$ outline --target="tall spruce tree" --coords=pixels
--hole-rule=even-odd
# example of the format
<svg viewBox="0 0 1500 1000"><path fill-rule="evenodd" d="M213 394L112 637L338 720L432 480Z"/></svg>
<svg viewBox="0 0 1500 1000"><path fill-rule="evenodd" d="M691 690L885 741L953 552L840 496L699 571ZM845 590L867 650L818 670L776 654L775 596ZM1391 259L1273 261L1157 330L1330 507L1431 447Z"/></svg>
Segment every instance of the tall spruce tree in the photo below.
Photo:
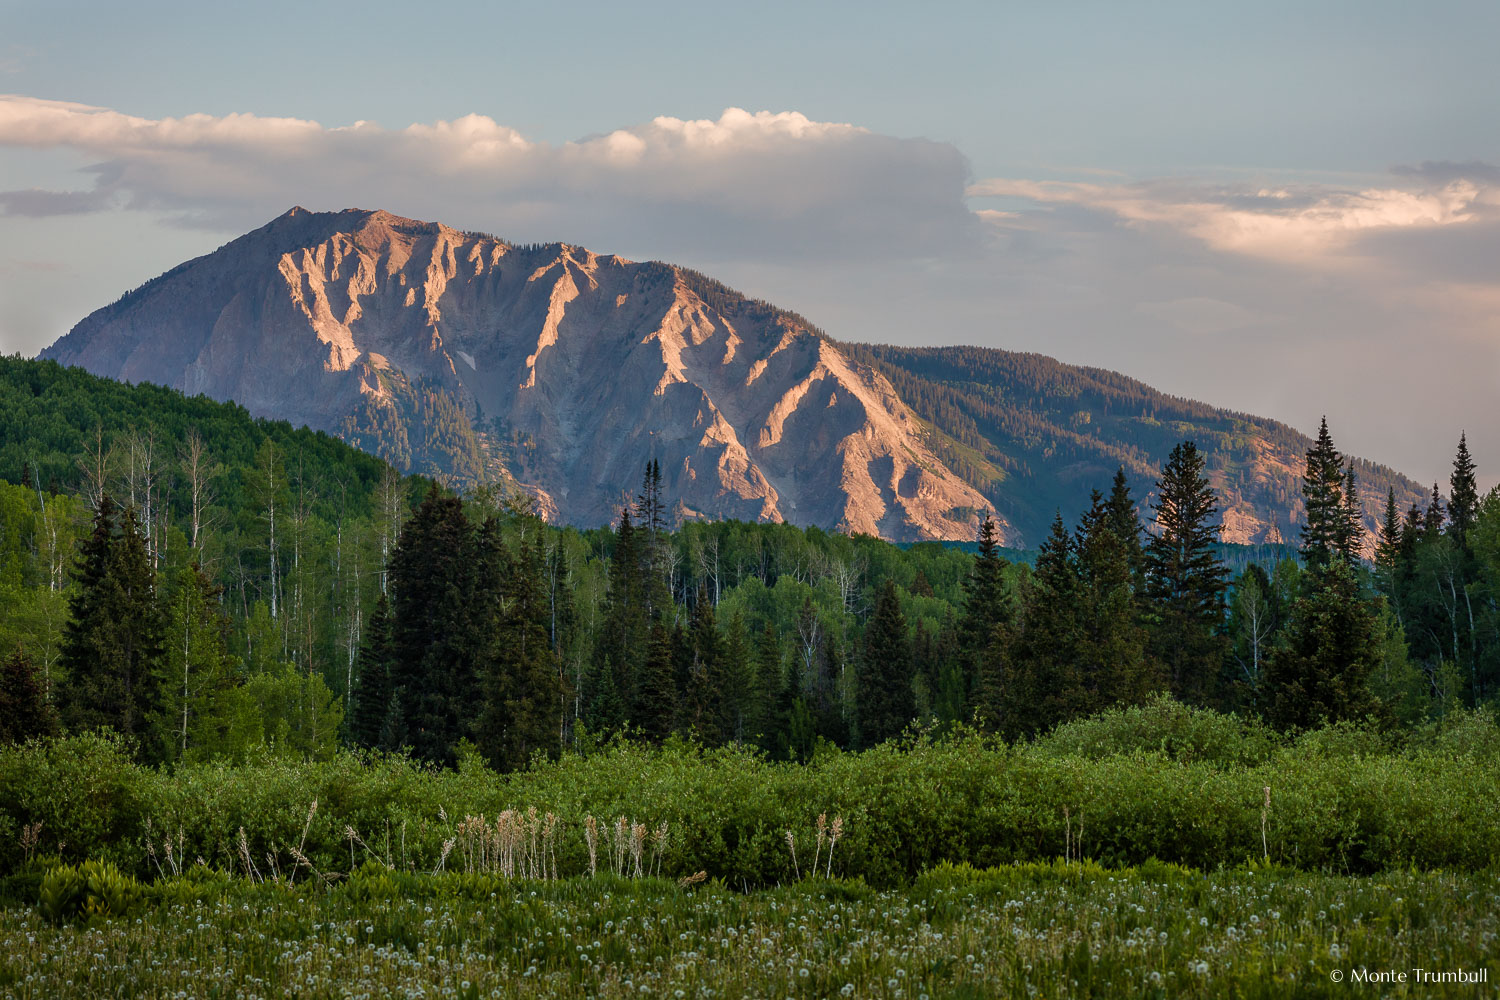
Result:
<svg viewBox="0 0 1500 1000"><path fill-rule="evenodd" d="M1351 458L1345 470L1342 492L1342 509L1337 534L1337 549L1346 561L1353 562L1358 560L1362 554L1364 534L1363 512L1358 490L1355 468Z"/></svg>
<svg viewBox="0 0 1500 1000"><path fill-rule="evenodd" d="M1438 485L1435 481L1432 488L1427 508L1425 509L1422 526L1422 534L1423 540L1435 539L1442 531L1447 519L1445 509Z"/></svg>
<svg viewBox="0 0 1500 1000"><path fill-rule="evenodd" d="M1193 442L1186 441L1174 447L1158 485L1158 501L1155 507L1158 532L1146 546L1147 594L1154 625L1150 650L1165 669L1173 695L1192 704L1209 705L1219 696L1218 685L1224 657L1223 606L1226 570L1213 549L1221 526L1215 523L1218 502L1204 474L1205 461Z"/></svg>
<svg viewBox="0 0 1500 1000"><path fill-rule="evenodd" d="M750 735L761 748L773 754L784 749L786 730L789 724L792 701L796 693L795 688L789 685L781 646L771 622L767 620L760 633L756 636L753 653L753 689L752 698L753 712L747 724Z"/></svg>
<svg viewBox="0 0 1500 1000"><path fill-rule="evenodd" d="M636 685L646 654L651 619L647 612L640 537L627 507L622 510L616 533L609 569L609 586L603 617L593 689L588 693L589 721L594 728L606 731L618 729L626 723L630 706L637 700Z"/></svg>
<svg viewBox="0 0 1500 1000"><path fill-rule="evenodd" d="M1476 468L1466 444L1466 434L1461 433L1450 479L1450 490L1448 507L1449 521L1448 532L1460 548L1467 550L1469 546L1469 534L1473 527L1480 503L1476 478Z"/></svg>
<svg viewBox="0 0 1500 1000"><path fill-rule="evenodd" d="M141 758L152 762L164 760L166 750L160 738L159 717L162 707L164 620L156 600L154 576L132 511L120 511L106 495L97 508L93 531L83 545L73 573L76 588L71 600L71 618L65 627L60 659L64 678L58 698L64 723L74 731L106 725L137 741Z"/></svg>
<svg viewBox="0 0 1500 1000"><path fill-rule="evenodd" d="M1312 574L1312 587L1295 605L1283 644L1274 651L1267 664L1264 681L1269 698L1269 720L1283 730L1313 727L1324 723L1361 718L1377 708L1367 683L1378 659L1374 613L1361 598L1353 569L1343 560L1334 560L1324 572Z"/></svg>
<svg viewBox="0 0 1500 1000"><path fill-rule="evenodd" d="M985 669L996 675L1001 692L995 725L1002 734L1013 739L1036 735L1069 718L1079 705L1081 687L1078 669L1078 646L1081 638L1078 620L1079 593L1082 587L1073 542L1058 511L1048 537L1039 548L1035 570L1024 586L1020 632L1007 657L1004 648L992 647Z"/></svg>
<svg viewBox="0 0 1500 1000"><path fill-rule="evenodd" d="M631 721L643 738L652 743L660 744L670 736L674 728L678 694L674 678L673 646L671 634L659 615L651 624L647 653L635 690L635 696L630 715Z"/></svg>
<svg viewBox="0 0 1500 1000"><path fill-rule="evenodd" d="M870 747L899 735L915 714L912 659L905 618L894 582L886 578L866 630L858 680L857 705L860 740L863 746Z"/></svg>
<svg viewBox="0 0 1500 1000"><path fill-rule="evenodd" d="M1119 467L1112 482L1111 490L1105 505L1104 521L1124 549L1126 561L1136 585L1140 586L1145 567L1144 552L1142 541L1143 528L1123 467Z"/></svg>
<svg viewBox="0 0 1500 1000"><path fill-rule="evenodd" d="M641 492L636 499L636 545L638 549L640 599L644 606L644 622L657 613L670 614L672 601L667 574L666 556L673 541L667 535L667 523L659 460L653 459L646 464Z"/></svg>
<svg viewBox="0 0 1500 1000"><path fill-rule="evenodd" d="M549 610L540 554L541 524L533 521L523 533L513 560L506 560L495 607L494 632L490 635L482 661L483 706L475 725L476 743L498 770L512 770L524 767L535 754L553 757L560 753L565 692L548 631Z"/></svg>
<svg viewBox="0 0 1500 1000"><path fill-rule="evenodd" d="M978 541L979 547L969 575L965 582L963 615L958 624L959 645L958 658L964 679L959 692L949 691L947 711L958 719L967 716L967 703L978 685L990 643L998 636L1007 636L1014 621L1014 610L1004 582L1004 573L1008 563L999 553L998 527L987 511L980 525ZM952 704L955 694L961 695L957 705Z"/></svg>
<svg viewBox="0 0 1500 1000"><path fill-rule="evenodd" d="M727 669L725 644L717 626L713 605L706 592L700 590L693 611L691 634L692 655L684 691L683 706L687 714L685 729L695 738L708 745L723 744L729 737L723 726L727 716Z"/></svg>
<svg viewBox="0 0 1500 1000"><path fill-rule="evenodd" d="M1394 487L1389 487L1375 553L1376 585L1380 592L1391 602L1399 618L1399 602L1397 592L1397 584L1400 578L1402 555L1402 525L1394 493Z"/></svg>
<svg viewBox="0 0 1500 1000"><path fill-rule="evenodd" d="M1116 705L1141 704L1157 684L1146 654L1146 636L1138 611L1129 544L1134 534L1121 538L1119 526L1103 496L1096 490L1091 497L1091 507L1082 518L1076 541L1077 561L1081 586L1078 605L1079 637L1077 648L1080 689L1076 711L1090 713Z"/></svg>
<svg viewBox="0 0 1500 1000"><path fill-rule="evenodd" d="M1343 459L1334 445L1324 416L1314 446L1306 452L1306 468L1301 482L1306 516L1302 529L1301 554L1308 567L1322 568L1336 555L1346 551L1349 542L1347 510L1344 499Z"/></svg>
<svg viewBox="0 0 1500 1000"><path fill-rule="evenodd" d="M392 685L401 710L398 738L420 759L453 764L458 741L468 737L480 704L477 665L481 642L475 616L499 595L485 594L476 599L476 573L484 564L460 500L434 484L402 531L388 570L392 599Z"/></svg>
<svg viewBox="0 0 1500 1000"><path fill-rule="evenodd" d="M354 745L374 749L394 750L399 748L388 744L388 722L391 712L392 693L391 680L392 655L389 605L385 594L380 594L365 631L364 642L359 653L356 684L349 724L349 735Z"/></svg>

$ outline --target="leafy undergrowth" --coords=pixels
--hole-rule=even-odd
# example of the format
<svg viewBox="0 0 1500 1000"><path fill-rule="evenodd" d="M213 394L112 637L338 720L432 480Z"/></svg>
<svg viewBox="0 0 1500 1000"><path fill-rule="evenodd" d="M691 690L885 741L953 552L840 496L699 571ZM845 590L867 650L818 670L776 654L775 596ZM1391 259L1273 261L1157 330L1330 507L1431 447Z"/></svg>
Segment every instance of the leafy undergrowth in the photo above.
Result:
<svg viewBox="0 0 1500 1000"><path fill-rule="evenodd" d="M206 871L145 886L135 913L52 924L35 908L12 908L0 916L0 992L17 997L101 996L781 997L1254 997L1380 995L1477 996L1490 987L1349 983L1353 970L1481 970L1500 933L1500 875L1395 873L1353 878L1258 867L1207 874L1156 862L1128 870L1062 862L982 869L940 865L901 891L876 891L862 882L813 879L745 894L713 881L690 887L665 879L578 878L535 883L479 874L415 875L367 865L336 885L259 883Z"/></svg>

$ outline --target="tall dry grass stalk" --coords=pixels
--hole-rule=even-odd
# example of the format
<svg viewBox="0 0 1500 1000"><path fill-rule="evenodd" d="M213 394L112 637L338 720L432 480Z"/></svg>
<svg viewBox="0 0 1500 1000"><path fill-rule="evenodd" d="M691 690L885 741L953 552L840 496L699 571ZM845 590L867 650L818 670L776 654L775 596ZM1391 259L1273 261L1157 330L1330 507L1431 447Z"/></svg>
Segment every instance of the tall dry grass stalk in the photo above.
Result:
<svg viewBox="0 0 1500 1000"><path fill-rule="evenodd" d="M1261 829L1263 845L1263 860L1268 862L1269 858L1267 832L1269 811L1271 804L1271 786L1264 786L1264 801L1261 816Z"/></svg>
<svg viewBox="0 0 1500 1000"><path fill-rule="evenodd" d="M484 816L467 816L454 827L454 840L466 871L498 874L506 878L557 879L556 840L560 824L559 818L551 812L542 813L530 806L524 813L513 809L503 810L492 826Z"/></svg>
<svg viewBox="0 0 1500 1000"><path fill-rule="evenodd" d="M632 862L632 877L643 877L642 860L648 829L644 823L632 823L631 828L630 851Z"/></svg>
<svg viewBox="0 0 1500 1000"><path fill-rule="evenodd" d="M301 856L305 847L306 839L310 826L318 807L317 799L313 798L308 811L298 846L293 853L294 858ZM290 885L295 883L296 866L293 866L288 879Z"/></svg>
<svg viewBox="0 0 1500 1000"><path fill-rule="evenodd" d="M666 849L668 836L668 824L664 819L651 835L652 854L651 865L653 869L652 874L659 876L661 867L662 859Z"/></svg>
<svg viewBox="0 0 1500 1000"><path fill-rule="evenodd" d="M31 864L40 839L40 833L43 827L43 821L39 820L32 824L24 825L20 834L19 843L26 863ZM149 820L148 822L148 834L149 832Z"/></svg>
<svg viewBox="0 0 1500 1000"><path fill-rule="evenodd" d="M786 830L785 839L790 851L794 866L794 872L798 880L801 880L800 868L797 861L795 847L795 836L792 830Z"/></svg>
<svg viewBox="0 0 1500 1000"><path fill-rule="evenodd" d="M589 873L592 878L597 874L598 826L596 818L589 814L585 820L585 837L589 858Z"/></svg>

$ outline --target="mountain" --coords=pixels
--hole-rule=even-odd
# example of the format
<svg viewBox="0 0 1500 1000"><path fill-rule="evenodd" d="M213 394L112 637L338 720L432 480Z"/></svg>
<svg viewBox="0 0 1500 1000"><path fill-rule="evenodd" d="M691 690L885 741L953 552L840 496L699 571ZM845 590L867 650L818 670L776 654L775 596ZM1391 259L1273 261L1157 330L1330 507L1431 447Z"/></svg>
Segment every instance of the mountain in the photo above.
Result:
<svg viewBox="0 0 1500 1000"><path fill-rule="evenodd" d="M1031 540L1039 539L1058 510L1071 525L1087 507L1091 488L1105 488L1117 469L1124 468L1135 496L1150 500L1161 465L1177 442L1192 439L1206 455L1207 474L1217 493L1223 517L1222 541L1237 544L1296 544L1303 513L1300 484L1311 439L1283 423L1168 395L1117 372L1065 364L1041 355L975 347L909 348L881 345L840 344L848 356L881 372L929 429L929 443L946 464L988 497ZM1370 548L1383 513L1388 489L1394 489L1400 510L1425 505L1429 494L1418 484L1385 466L1354 458L1354 465Z"/></svg>
<svg viewBox="0 0 1500 1000"><path fill-rule="evenodd" d="M683 516L778 521L880 535L893 540L972 538L981 513L993 510L1007 545L1037 540L1059 505L1069 516L1123 464L1144 492L1175 441L1195 436L1215 453L1213 471L1226 503L1226 541L1258 542L1285 539L1298 510L1297 478L1307 440L1282 425L1168 397L1120 375L1066 366L1036 356L969 348L928 351L836 343L797 315L745 297L688 268L601 255L567 244L525 245L373 211L314 213L296 207L265 226L173 269L87 317L41 356L114 378L156 383L241 404L251 412L334 433L402 468L464 482L497 481L526 488L550 519L594 526L612 519L650 459L660 460L664 491ZM1388 471L1365 466L1366 490L1397 482L1403 505L1421 491Z"/></svg>

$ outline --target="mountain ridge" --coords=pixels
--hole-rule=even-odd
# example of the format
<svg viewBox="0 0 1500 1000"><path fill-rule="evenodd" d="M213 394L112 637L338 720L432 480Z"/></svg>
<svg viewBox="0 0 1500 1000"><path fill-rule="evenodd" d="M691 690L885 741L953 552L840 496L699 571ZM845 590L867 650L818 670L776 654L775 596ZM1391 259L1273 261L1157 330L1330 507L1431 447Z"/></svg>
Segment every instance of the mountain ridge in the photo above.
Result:
<svg viewBox="0 0 1500 1000"><path fill-rule="evenodd" d="M686 517L784 521L905 540L972 538L980 516L993 512L1006 545L1034 544L1057 509L1072 517L1121 465L1144 500L1172 442L1201 436L1223 504L1227 542L1283 541L1296 523L1302 435L1277 422L1170 396L1117 373L989 348L906 348L835 341L799 315L744 296L705 274L662 262L638 262L565 243L519 245L485 234L364 209L315 214L299 206L208 254L185 262L91 314L40 355L126 381L149 381L240 403L253 413L333 432L403 468L465 482L496 480L528 489L551 519L596 525L614 517L647 460L661 461L665 490ZM1367 524L1389 484L1404 507L1423 491L1393 471L1365 463Z"/></svg>
<svg viewBox="0 0 1500 1000"><path fill-rule="evenodd" d="M798 317L723 291L727 309L713 307L695 291L706 279L671 265L635 262L562 243L528 247L376 211L293 212L170 272L88 317L41 356L128 381L146 380L241 403L250 411L333 431L405 467L472 478L507 477L529 485L545 511L561 520L596 523L613 518L622 489L634 484L645 461L665 458L664 486L690 517L731 517L818 525L906 540L970 536L989 503L927 451L917 422L883 377L854 365Z"/></svg>

